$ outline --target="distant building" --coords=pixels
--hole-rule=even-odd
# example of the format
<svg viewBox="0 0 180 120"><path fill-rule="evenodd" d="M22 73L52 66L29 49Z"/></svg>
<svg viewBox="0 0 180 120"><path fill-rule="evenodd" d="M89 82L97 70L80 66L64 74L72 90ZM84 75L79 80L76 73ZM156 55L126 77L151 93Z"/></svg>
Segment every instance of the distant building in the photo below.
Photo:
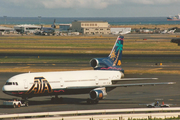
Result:
<svg viewBox="0 0 180 120"><path fill-rule="evenodd" d="M13 31L15 29L11 28L0 26L0 31L4 32L5 31Z"/></svg>
<svg viewBox="0 0 180 120"><path fill-rule="evenodd" d="M25 24L21 24L23 25L18 25L14 26L14 29L18 32L23 32L21 33L26 32L34 33L35 31L36 30L41 28L41 26L31 25Z"/></svg>
<svg viewBox="0 0 180 120"><path fill-rule="evenodd" d="M59 24L59 31L64 32L68 32L70 29L72 25L73 24Z"/></svg>
<svg viewBox="0 0 180 120"><path fill-rule="evenodd" d="M75 21L73 22L72 23L72 32L79 32L83 34L93 34L91 35L96 34L109 34L111 33L110 30L108 22L98 21Z"/></svg>

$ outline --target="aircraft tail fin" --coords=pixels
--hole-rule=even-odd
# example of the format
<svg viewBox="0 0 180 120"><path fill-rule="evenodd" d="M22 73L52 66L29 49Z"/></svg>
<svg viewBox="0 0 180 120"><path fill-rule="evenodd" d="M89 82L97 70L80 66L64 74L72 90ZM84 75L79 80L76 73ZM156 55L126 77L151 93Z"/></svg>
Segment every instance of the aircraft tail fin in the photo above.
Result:
<svg viewBox="0 0 180 120"><path fill-rule="evenodd" d="M122 57L123 46L124 36L118 36L117 40L116 41L110 54L108 57L110 58L108 59L111 59L113 63L112 66L120 66L121 65Z"/></svg>
<svg viewBox="0 0 180 120"><path fill-rule="evenodd" d="M121 67L122 56L123 46L124 36L118 36L116 41L111 52L108 57L104 58L95 58L91 59L90 63L91 67L92 67L96 70L116 70L124 72L124 71Z"/></svg>
<svg viewBox="0 0 180 120"><path fill-rule="evenodd" d="M54 19L54 21L52 25L51 26L52 28L56 28L55 21L56 23L56 19Z"/></svg>

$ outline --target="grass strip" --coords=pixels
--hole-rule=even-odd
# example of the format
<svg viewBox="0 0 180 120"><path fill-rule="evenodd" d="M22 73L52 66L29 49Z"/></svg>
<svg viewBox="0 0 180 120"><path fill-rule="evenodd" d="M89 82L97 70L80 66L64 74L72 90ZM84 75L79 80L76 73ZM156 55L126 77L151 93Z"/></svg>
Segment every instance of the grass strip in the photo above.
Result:
<svg viewBox="0 0 180 120"><path fill-rule="evenodd" d="M16 71L17 72L23 72L21 73L28 72L45 72L60 71L70 71L85 70L93 70L93 68L89 67L85 67L77 69L77 68L72 69L71 67L71 69L61 68L57 69L59 68L47 68L49 69L41 68L30 68L30 66L25 66L27 67L23 67L7 68L0 68L0 72L12 72ZM125 75L128 74L180 74L180 70L156 70L152 69L154 70L125 70Z"/></svg>
<svg viewBox="0 0 180 120"><path fill-rule="evenodd" d="M154 70L125 70L125 74L180 74L180 70L156 70L152 69Z"/></svg>

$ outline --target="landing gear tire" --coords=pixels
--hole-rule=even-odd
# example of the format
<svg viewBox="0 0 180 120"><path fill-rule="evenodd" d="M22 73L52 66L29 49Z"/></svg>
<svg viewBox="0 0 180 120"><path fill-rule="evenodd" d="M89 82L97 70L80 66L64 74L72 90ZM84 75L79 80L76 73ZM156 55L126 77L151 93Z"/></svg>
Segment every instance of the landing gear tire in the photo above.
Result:
<svg viewBox="0 0 180 120"><path fill-rule="evenodd" d="M28 97L22 97L22 98L21 102L26 105L24 106L26 107L30 106L29 105Z"/></svg>
<svg viewBox="0 0 180 120"><path fill-rule="evenodd" d="M54 97L51 98L51 102L54 103L62 103L63 102L63 98L62 97L58 98L57 95L54 99Z"/></svg>
<svg viewBox="0 0 180 120"><path fill-rule="evenodd" d="M87 104L91 104L91 99L88 98L87 100Z"/></svg>
<svg viewBox="0 0 180 120"><path fill-rule="evenodd" d="M27 107L29 106L28 101L25 102L25 103L26 108Z"/></svg>
<svg viewBox="0 0 180 120"><path fill-rule="evenodd" d="M96 104L100 101L98 100L92 100L88 98L87 100L87 104Z"/></svg>
<svg viewBox="0 0 180 120"><path fill-rule="evenodd" d="M13 108L16 108L16 104L15 105L14 103Z"/></svg>
<svg viewBox="0 0 180 120"><path fill-rule="evenodd" d="M54 102L55 100L54 96L53 98L52 96L51 101Z"/></svg>
<svg viewBox="0 0 180 120"><path fill-rule="evenodd" d="M19 102L17 107L20 108L21 106Z"/></svg>
<svg viewBox="0 0 180 120"><path fill-rule="evenodd" d="M94 103L97 104L99 103L99 100L94 100Z"/></svg>
<svg viewBox="0 0 180 120"><path fill-rule="evenodd" d="M61 97L59 98L58 98L60 103L64 102L63 101L63 98Z"/></svg>

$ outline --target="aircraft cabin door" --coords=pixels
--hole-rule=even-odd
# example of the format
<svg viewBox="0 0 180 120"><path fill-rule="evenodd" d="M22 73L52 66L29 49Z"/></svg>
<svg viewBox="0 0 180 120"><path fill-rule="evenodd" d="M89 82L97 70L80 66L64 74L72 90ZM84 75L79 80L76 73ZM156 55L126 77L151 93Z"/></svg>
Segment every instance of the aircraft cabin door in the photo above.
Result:
<svg viewBox="0 0 180 120"><path fill-rule="evenodd" d="M95 82L97 86L99 84L99 80L97 76L95 76Z"/></svg>
<svg viewBox="0 0 180 120"><path fill-rule="evenodd" d="M28 84L27 80L24 80L24 89L28 89Z"/></svg>
<svg viewBox="0 0 180 120"><path fill-rule="evenodd" d="M64 87L64 82L62 78L58 79L60 80L60 87Z"/></svg>

